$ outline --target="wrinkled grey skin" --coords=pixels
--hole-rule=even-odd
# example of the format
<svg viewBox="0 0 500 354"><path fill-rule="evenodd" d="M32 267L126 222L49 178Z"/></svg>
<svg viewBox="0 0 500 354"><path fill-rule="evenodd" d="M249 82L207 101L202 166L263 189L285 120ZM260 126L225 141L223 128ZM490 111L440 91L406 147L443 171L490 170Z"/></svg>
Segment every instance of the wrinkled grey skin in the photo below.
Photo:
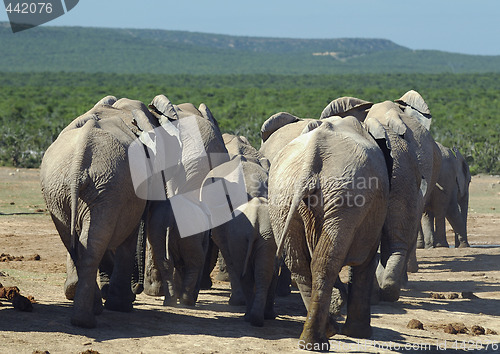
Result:
<svg viewBox="0 0 500 354"><path fill-rule="evenodd" d="M435 247L449 247L446 237L445 222L446 217L455 232L455 247L469 247L467 239L467 218L469 194L469 185L471 180L471 176L468 165L464 158L456 148L452 150L438 143L442 158L442 163L439 176L436 184L426 205L422 220L423 241L420 233L418 247L424 248L424 243L426 248Z"/></svg>
<svg viewBox="0 0 500 354"><path fill-rule="evenodd" d="M95 315L102 312L101 296L96 281L97 268L107 249L115 252L114 270L111 278L105 307L112 310L131 311L133 298L130 280L134 262L138 226L147 202L137 197L133 185L129 166L128 147L137 137L135 133L138 127L145 130L151 130L157 123L141 102L107 96L88 112L76 119L65 128L45 153L41 166L41 182L42 192L49 212L61 238L70 255L68 268L70 281L65 284L66 288L71 287L77 282L71 324L83 327L92 327L96 325ZM72 266L76 267L76 275L71 273Z"/></svg>
<svg viewBox="0 0 500 354"><path fill-rule="evenodd" d="M269 217L267 196L268 170L269 162L252 147L246 138L227 134L223 135L225 144L231 159L239 159L243 171L248 202L243 208L242 212L234 218L212 230L212 238L222 253L230 276L232 293L231 292L230 305L247 304L245 319L255 326L263 326L265 319L274 319L274 291L276 246Z"/></svg>
<svg viewBox="0 0 500 354"><path fill-rule="evenodd" d="M439 150L429 131L431 118L427 105L421 96L416 91L409 91L398 100L374 104L356 98L346 97L332 101L323 111L321 118L331 115L352 115L364 122L367 129L377 140L381 149L385 151L388 158L391 178L391 187L387 217L383 230L380 248L380 262L377 271L377 284L380 288L379 298L384 301L397 301L401 288L406 277L407 263L414 253L419 225L425 202L430 198L431 187L437 181L441 160ZM388 144L380 143L388 139Z"/></svg>
<svg viewBox="0 0 500 354"><path fill-rule="evenodd" d="M198 234L185 237L181 237L173 212L171 204L169 200L151 202L150 214L147 223L147 236L152 252L152 257L147 258L145 281L145 293L154 296L165 294L164 305L176 305L178 299L181 304L194 306L200 289L200 284L208 246L209 229ZM188 129L199 131L205 155L185 160L172 176L167 173L166 180L167 197L189 193L200 188L210 170L225 162L229 159L218 125L208 108L203 103L198 109L189 103L174 105L164 96L160 95L154 98L150 106L152 112L161 122L167 120L171 121L180 120L194 116L196 120L196 126ZM175 152L184 156L188 154L193 141L184 141L185 149Z"/></svg>
<svg viewBox="0 0 500 354"><path fill-rule="evenodd" d="M307 124L301 135L286 145L272 161L269 176L269 211L274 234L278 245L278 255L285 251L285 260L299 289L308 313L300 339L306 343L328 343L328 337L337 332L336 324L329 312L333 286L343 265L351 265L347 311L347 318L342 330L345 335L366 338L372 335L370 323L370 291L376 267L375 256L380 240L380 234L386 216L389 188L389 181L384 156L375 141L354 117L344 118L333 119ZM353 201L354 197L364 201L356 206ZM280 127L267 138L280 131ZM358 185L363 180L364 186Z"/></svg>

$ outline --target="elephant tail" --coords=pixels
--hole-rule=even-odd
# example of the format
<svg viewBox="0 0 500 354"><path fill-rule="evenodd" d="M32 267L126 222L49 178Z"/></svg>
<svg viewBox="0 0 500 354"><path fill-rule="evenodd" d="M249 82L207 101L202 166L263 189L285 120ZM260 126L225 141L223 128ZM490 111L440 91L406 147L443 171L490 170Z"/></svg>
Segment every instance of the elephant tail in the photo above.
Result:
<svg viewBox="0 0 500 354"><path fill-rule="evenodd" d="M148 226L148 218L150 202L148 201L140 222L138 230L138 238L136 248L135 260L134 269L132 277L132 287L134 294L139 294L143 292L144 288L145 261L146 245L146 234Z"/></svg>
<svg viewBox="0 0 500 354"><path fill-rule="evenodd" d="M292 197L290 208L288 212L282 234L280 238L277 247L276 255L279 260L282 255L285 242L285 238L291 226L292 221L295 215L298 211L299 206L301 201L305 198L311 195L316 191L316 187L318 183L318 179L313 176L308 176L308 178L300 179L305 183L299 182L301 184L294 190L296 191Z"/></svg>
<svg viewBox="0 0 500 354"><path fill-rule="evenodd" d="M92 128L95 127L95 120L89 120L83 126L77 139L75 150L72 159L70 171L70 206L71 210L70 233L70 248L69 252L75 264L78 258L78 248L79 236L76 228L76 224L78 208L78 201L80 192L88 183L88 173L84 170L83 165L84 157L87 152L88 140L88 136Z"/></svg>

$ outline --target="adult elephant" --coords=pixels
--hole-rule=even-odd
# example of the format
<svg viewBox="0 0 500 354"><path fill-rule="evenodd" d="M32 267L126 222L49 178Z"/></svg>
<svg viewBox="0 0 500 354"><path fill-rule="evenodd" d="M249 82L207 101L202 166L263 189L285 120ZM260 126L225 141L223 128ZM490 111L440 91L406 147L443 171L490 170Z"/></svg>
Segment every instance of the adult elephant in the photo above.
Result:
<svg viewBox="0 0 500 354"><path fill-rule="evenodd" d="M281 149L298 136L299 136L309 123L315 121L315 119L305 119L297 117L287 112L280 112L273 115L262 124L261 131L261 144L259 153L266 157L271 163L278 154ZM288 296L291 292L291 273L286 264L282 263L279 270L279 275L276 287L276 295L281 296Z"/></svg>
<svg viewBox="0 0 500 354"><path fill-rule="evenodd" d="M207 175L212 169L229 160L226 148L216 121L208 108L203 104L197 108L189 103L174 105L164 94L155 97L149 106L153 115L158 119L166 135L165 139L157 139L156 146L157 150L176 156L173 160L169 157L163 168L159 170L161 175L158 179L166 182L166 188L158 196L151 196L155 201L151 202L150 212L147 222L147 237L151 247L153 263L147 264L146 281L148 294L155 295L165 294L164 305L176 305L178 300L185 305L194 306L198 296L209 239L209 232L212 227L211 223L210 206L201 200L201 188Z"/></svg>
<svg viewBox="0 0 500 354"><path fill-rule="evenodd" d="M448 220L455 233L455 247L469 247L467 239L467 222L469 191L469 185L471 180L471 176L467 162L457 149L458 148L450 149L437 142L442 158L442 164L437 182L432 190L430 197L426 205L422 220L423 241L419 233L419 246L428 248L431 247L450 247L446 239L445 220Z"/></svg>
<svg viewBox="0 0 500 354"><path fill-rule="evenodd" d="M262 326L265 319L275 319L274 306L275 263L276 246L269 217L268 204L268 160L252 147L246 138L224 133L223 138L231 160L227 165L222 165L215 169L208 175L206 179L220 179L228 186L232 182L225 176L230 176L235 169L241 169L246 197L244 205L233 207L234 217L212 230L212 237L215 243L219 248L225 260L231 283L231 293L230 304L246 303L247 307L245 319L255 326Z"/></svg>
<svg viewBox="0 0 500 354"><path fill-rule="evenodd" d="M430 198L431 187L437 182L441 161L440 151L429 132L431 117L427 104L416 91L409 91L398 100L381 102L376 104L352 97L345 97L334 100L325 108L320 117L322 119L332 116L354 116L364 123L379 143L381 150L390 151L390 161L391 187L387 217L382 234L380 252L380 262L377 272L377 278L380 289L380 299L384 301L398 301L402 284L406 277L407 264L415 250L418 230L425 202ZM384 134L377 133L376 125L383 130ZM386 135L389 142L384 141Z"/></svg>
<svg viewBox="0 0 500 354"><path fill-rule="evenodd" d="M138 226L146 206L146 200L139 198L136 193L131 175L129 148L142 131L151 131L158 123L142 102L108 96L100 101L89 111L76 119L65 128L44 154L41 166L41 189L49 212L60 236L71 257L70 262L76 266L77 282L71 324L83 327L92 327L96 326L95 315L102 312L102 302L100 292L96 282L96 275L100 261L107 250L114 250L114 268L105 305L108 309L122 311L131 311L134 297L131 290L130 280L133 268Z"/></svg>
<svg viewBox="0 0 500 354"><path fill-rule="evenodd" d="M375 256L380 240L380 234L386 215L389 190L389 179L384 155L374 140L355 117L336 118L308 123L300 135L285 146L272 161L269 176L269 211L274 234L278 245L278 255L284 250L286 254L285 260L295 279L308 312L299 343L305 349L328 350L328 337L336 333L336 325L329 312L332 289L341 269L345 265L351 266L347 311L347 318L342 330L345 335L366 338L371 336L370 315L370 290L376 267ZM280 127L271 134L280 132Z"/></svg>

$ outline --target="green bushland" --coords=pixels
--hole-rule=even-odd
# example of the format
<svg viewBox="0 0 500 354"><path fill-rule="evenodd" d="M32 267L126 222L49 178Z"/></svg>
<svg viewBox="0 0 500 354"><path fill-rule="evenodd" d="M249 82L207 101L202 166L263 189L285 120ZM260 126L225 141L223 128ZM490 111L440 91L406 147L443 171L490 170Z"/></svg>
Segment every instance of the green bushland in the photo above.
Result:
<svg viewBox="0 0 500 354"><path fill-rule="evenodd" d="M435 139L448 147L457 146L464 155L470 158L470 165L473 173L500 174L500 96L498 92L499 74L360 74L324 75L177 75L78 73L14 73L2 72L0 76L0 122L2 126L0 144L0 165L23 167L38 167L44 151L70 121L89 110L98 100L107 95L137 99L148 104L155 95L166 94L174 103L191 102L197 106L203 102L209 107L218 121L222 131L247 136L254 146L260 147L260 126L269 116L281 111L286 111L298 116L317 118L325 106L333 99L343 96L353 96L374 102L396 99L410 89L418 90L428 104L433 116L431 131Z"/></svg>

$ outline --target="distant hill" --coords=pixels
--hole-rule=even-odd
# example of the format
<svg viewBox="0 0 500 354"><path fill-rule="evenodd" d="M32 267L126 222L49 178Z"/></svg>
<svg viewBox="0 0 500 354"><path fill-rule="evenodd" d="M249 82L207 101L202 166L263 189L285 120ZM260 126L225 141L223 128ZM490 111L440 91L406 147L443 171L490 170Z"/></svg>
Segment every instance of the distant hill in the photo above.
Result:
<svg viewBox="0 0 500 354"><path fill-rule="evenodd" d="M500 72L500 56L476 56L426 50L414 51L383 39L364 39L354 38L332 39L295 39L246 37L177 31L72 27L39 27L13 34L8 23L2 22L0 26L0 72L82 72L184 74L337 74L360 73L476 73Z"/></svg>

